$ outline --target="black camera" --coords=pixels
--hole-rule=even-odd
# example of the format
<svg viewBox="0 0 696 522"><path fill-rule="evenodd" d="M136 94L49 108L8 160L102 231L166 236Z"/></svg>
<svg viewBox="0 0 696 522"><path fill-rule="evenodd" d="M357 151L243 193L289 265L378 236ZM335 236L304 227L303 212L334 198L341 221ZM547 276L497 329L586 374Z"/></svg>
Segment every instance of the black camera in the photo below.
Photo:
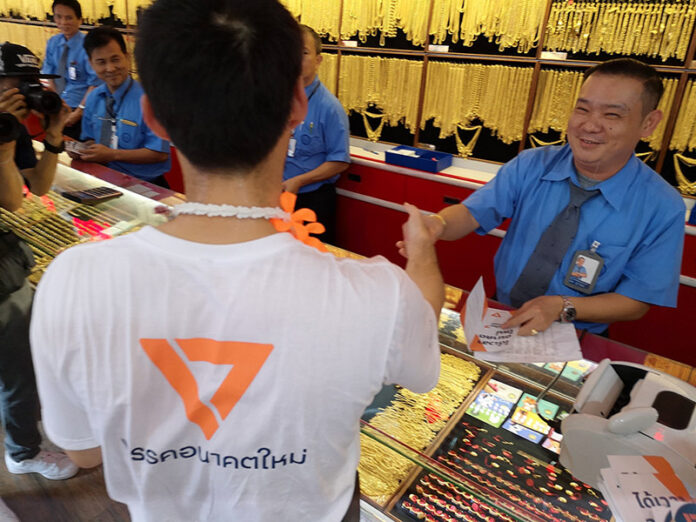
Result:
<svg viewBox="0 0 696 522"><path fill-rule="evenodd" d="M20 134L20 122L10 113L0 113L0 144L16 141Z"/></svg>
<svg viewBox="0 0 696 522"><path fill-rule="evenodd" d="M62 101L59 95L52 91L44 89L38 80L23 80L20 84L19 88L20 94L24 95L26 101L27 107L46 115L50 115L59 113L62 107Z"/></svg>

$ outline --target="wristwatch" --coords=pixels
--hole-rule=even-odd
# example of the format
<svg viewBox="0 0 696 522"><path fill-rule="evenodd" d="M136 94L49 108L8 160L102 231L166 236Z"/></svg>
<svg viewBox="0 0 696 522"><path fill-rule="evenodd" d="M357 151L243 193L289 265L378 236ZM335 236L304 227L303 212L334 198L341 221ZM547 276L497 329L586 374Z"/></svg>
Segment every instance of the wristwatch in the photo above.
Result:
<svg viewBox="0 0 696 522"><path fill-rule="evenodd" d="M51 144L45 139L42 141L46 151L47 151L54 154L58 154L62 153L65 149L65 142L61 140L61 144L59 146L55 146Z"/></svg>
<svg viewBox="0 0 696 522"><path fill-rule="evenodd" d="M564 323L568 323L572 322L576 319L577 315L577 311L573 304L567 296L561 296L563 301L563 306L562 310L560 314L560 322Z"/></svg>

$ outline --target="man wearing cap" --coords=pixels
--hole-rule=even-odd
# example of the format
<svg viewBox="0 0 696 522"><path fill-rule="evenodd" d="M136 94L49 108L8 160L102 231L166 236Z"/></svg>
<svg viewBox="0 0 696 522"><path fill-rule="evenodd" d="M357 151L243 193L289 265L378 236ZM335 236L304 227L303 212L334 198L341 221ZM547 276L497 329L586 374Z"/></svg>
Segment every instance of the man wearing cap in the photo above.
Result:
<svg viewBox="0 0 696 522"><path fill-rule="evenodd" d="M64 454L40 450L41 436L37 427L39 408L29 343L29 323L33 292L25 278L33 262L29 248L13 234L0 229L0 404L2 424L5 431L5 462L9 472L16 473L39 473L48 479L65 479L74 475L78 470ZM64 103L63 110L47 119L45 149L37 162L31 140L24 126L19 124L19 138L0 137L0 207L13 211L21 207L23 195L22 187L25 182L34 194L42 195L50 189L55 171L58 153L63 150L62 130L70 111ZM0 48L0 113L9 113L21 122L29 113L25 97L18 92L23 82L54 76L40 74L37 57L24 47L6 42Z"/></svg>
<svg viewBox="0 0 696 522"><path fill-rule="evenodd" d="M85 101L89 92L99 85L100 81L90 66L88 58L83 48L84 34L79 31L82 20L82 11L80 3L76 0L55 0L52 5L54 21L61 33L50 38L47 43L42 73L47 74L56 74L56 78L50 81L53 88L72 109L63 133L75 139L79 139L81 130L81 122Z"/></svg>
<svg viewBox="0 0 696 522"><path fill-rule="evenodd" d="M81 153L80 160L103 163L109 167L152 183L168 188L164 175L170 168L169 142L156 136L144 121L140 103L143 92L141 85L130 76L130 58L122 35L118 30L105 26L91 29L85 38L84 46L94 70L104 84L98 87L88 96L83 117L81 139L87 141L87 148Z"/></svg>

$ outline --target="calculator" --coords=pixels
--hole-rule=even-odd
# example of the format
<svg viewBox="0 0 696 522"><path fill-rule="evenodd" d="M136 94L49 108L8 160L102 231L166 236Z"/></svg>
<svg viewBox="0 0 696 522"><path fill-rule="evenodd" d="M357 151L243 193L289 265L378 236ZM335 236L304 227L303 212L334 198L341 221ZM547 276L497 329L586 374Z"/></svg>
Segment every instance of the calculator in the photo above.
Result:
<svg viewBox="0 0 696 522"><path fill-rule="evenodd" d="M100 203L119 197L123 195L121 191L108 187L96 187L90 189L70 191L62 192L62 196L72 201L79 202L77 203L92 205Z"/></svg>

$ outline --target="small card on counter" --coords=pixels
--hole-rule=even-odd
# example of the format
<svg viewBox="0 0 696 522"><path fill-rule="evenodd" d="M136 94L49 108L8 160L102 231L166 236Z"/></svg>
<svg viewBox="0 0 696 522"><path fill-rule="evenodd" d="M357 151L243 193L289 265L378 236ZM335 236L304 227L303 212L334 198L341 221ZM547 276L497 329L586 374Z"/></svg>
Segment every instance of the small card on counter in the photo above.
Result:
<svg viewBox="0 0 696 522"><path fill-rule="evenodd" d="M519 328L502 328L501 326L512 316L511 312L488 307L483 284L484 279L480 278L469 295L461 314L466 338L475 357L484 360L494 362L540 363L571 361L583 359L580 347L573 324L555 322L545 331L533 336L521 336L517 334Z"/></svg>

